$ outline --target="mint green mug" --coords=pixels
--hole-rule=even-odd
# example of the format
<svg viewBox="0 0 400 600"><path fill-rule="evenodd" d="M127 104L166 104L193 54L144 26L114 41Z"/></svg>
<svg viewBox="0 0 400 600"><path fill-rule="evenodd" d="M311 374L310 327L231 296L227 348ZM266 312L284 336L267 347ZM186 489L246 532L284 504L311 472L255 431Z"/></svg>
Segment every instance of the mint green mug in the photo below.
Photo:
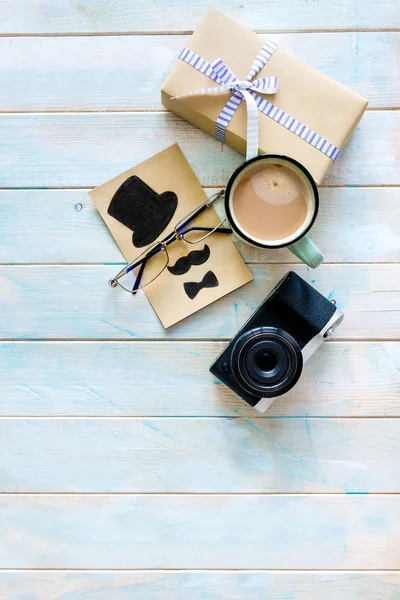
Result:
<svg viewBox="0 0 400 600"><path fill-rule="evenodd" d="M229 180L225 193L225 212L231 227L238 237L252 246L269 249L286 247L296 256L311 268L317 268L323 261L323 256L317 247L306 234L311 228L317 216L319 207L319 196L317 187L311 175L306 168L297 161L287 156L266 154L259 155L244 162L234 171ZM250 179L255 168L259 170L261 163L267 162L272 165L276 165L283 168L290 169L292 176L298 177L305 192L306 209L304 221L298 228L285 238L269 240L261 239L248 231L241 224L235 213L233 199L237 185L245 179Z"/></svg>

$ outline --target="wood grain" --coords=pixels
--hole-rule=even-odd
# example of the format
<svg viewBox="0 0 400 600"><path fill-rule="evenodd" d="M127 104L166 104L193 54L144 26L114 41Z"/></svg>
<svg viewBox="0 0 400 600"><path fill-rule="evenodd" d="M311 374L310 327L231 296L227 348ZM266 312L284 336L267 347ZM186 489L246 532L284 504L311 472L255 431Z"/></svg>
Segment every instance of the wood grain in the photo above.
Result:
<svg viewBox="0 0 400 600"><path fill-rule="evenodd" d="M335 337L309 361L295 390L275 402L266 416L258 415L208 373L209 365L225 344L295 260L286 250L267 253L239 245L257 280L165 333L144 296L134 299L108 288L106 281L123 259L83 188L94 187L178 140L207 192L224 185L242 157L173 115L162 112L158 90L180 50L208 7L208 0L52 0L2 0L0 6L0 189L0 338L0 590L1 600L216 600L398 600L400 596L399 410L400 376L399 264L399 229L399 121L400 117L399 42L400 14L396 0L341 0L338 6L329 1L215 0L214 6L255 30L271 32L267 38L371 100L369 108L352 140L326 178L321 194L321 211L312 235L330 263L313 272L298 264L293 268L329 297L336 297L346 317Z"/></svg>
<svg viewBox="0 0 400 600"><path fill-rule="evenodd" d="M400 574L391 572L293 572L199 572L171 572L163 571L132 573L78 573L46 572L0 573L0 585L4 600L46 600L52 598L63 600L78 598L82 600L139 600L150 598L154 600L187 600L189 594L191 600L264 600L269 597L278 600L336 600L339 596L340 600L397 600L400 592Z"/></svg>
<svg viewBox="0 0 400 600"><path fill-rule="evenodd" d="M0 360L2 375L0 382L0 415L27 416L202 416L247 416L253 419L263 417L210 375L209 366L226 345L222 342L80 342L12 342L0 344ZM329 342L311 358L305 367L301 378L292 391L276 400L264 416L323 416L327 417L372 416L400 416L400 342Z"/></svg>
<svg viewBox="0 0 400 600"><path fill-rule="evenodd" d="M268 265L251 265L255 280L168 330L162 327L144 294L133 297L123 290L110 288L106 282L115 274L116 265L92 266L21 266L0 268L0 339L18 338L79 339L230 339L287 271L292 268L329 298L334 298L347 315L335 334L336 339L356 338L361 339L381 338L394 340L400 338L400 314L399 305L400 266L395 264L369 265L324 265L313 271L302 265L285 266L272 264Z"/></svg>
<svg viewBox="0 0 400 600"><path fill-rule="evenodd" d="M0 419L0 493L50 492L63 493L225 493L400 493L400 419L326 419L296 418L253 419L229 418L62 419Z"/></svg>
<svg viewBox="0 0 400 600"><path fill-rule="evenodd" d="M103 221L88 196L86 190L2 190L0 194L0 218L2 225L2 234L0 238L0 263L122 263L124 259ZM399 188L321 188L320 193L320 212L312 231L312 238L319 247L323 248L326 262L392 262L400 260L400 238L398 224L400 220ZM248 262L278 262L287 263L295 261L294 255L286 250L264 251L237 241L240 252ZM77 211L74 206L80 202L83 210ZM214 187L206 190L209 195L215 192ZM35 243L29 243L33 235Z"/></svg>
<svg viewBox="0 0 400 600"><path fill-rule="evenodd" d="M0 33L58 33L99 32L188 31L195 27L209 6L209 0L198 0L194 3L183 0L168 0L149 2L145 0L115 0L111 3L107 0L83 0L73 3L62 0L53 0L49 3L44 0L3 0L0 4ZM230 0L214 0L213 6L247 26L256 30L317 29L375 29L400 27L400 20L396 2L392 0L383 0L378 4L372 0L363 0L362 4L354 0L342 0L337 10L332 10L332 3L327 0L321 0L317 3L294 0L285 4L277 0L271 0L267 3L244 0L242 3Z"/></svg>
<svg viewBox="0 0 400 600"><path fill-rule="evenodd" d="M171 113L117 113L97 114L46 114L0 115L0 161L3 167L0 173L0 187L77 187L96 186L173 143L178 142L203 185L208 186L225 186L232 171L244 159L241 155ZM400 172L397 165L397 156L399 143L400 111L370 111L364 115L359 127L324 181L324 185L400 185Z"/></svg>
<svg viewBox="0 0 400 600"><path fill-rule="evenodd" d="M7 495L1 497L0 526L0 563L3 568L112 569L167 569L171 568L190 569L400 569L400 504L396 496L314 496L239 496L111 495L87 496L61 495L37 496Z"/></svg>
<svg viewBox="0 0 400 600"><path fill-rule="evenodd" d="M33 37L0 38L0 49L2 56L0 75L0 111L105 111L164 110L160 98L160 89L181 50L187 43L189 36L146 36ZM271 34L267 37L296 56L367 98L370 108L384 108L400 106L400 81L396 74L400 68L398 48L400 37L398 32L355 32L351 33L319 33Z"/></svg>

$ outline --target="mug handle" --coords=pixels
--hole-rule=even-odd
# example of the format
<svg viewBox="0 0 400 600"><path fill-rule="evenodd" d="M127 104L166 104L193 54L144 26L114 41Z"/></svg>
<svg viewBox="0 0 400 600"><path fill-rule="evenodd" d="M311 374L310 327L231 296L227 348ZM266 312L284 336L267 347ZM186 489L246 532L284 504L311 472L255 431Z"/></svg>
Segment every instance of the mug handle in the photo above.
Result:
<svg viewBox="0 0 400 600"><path fill-rule="evenodd" d="M300 240L288 246L288 249L297 257L301 260L307 265L312 268L316 268L322 264L324 258L323 256L315 244L311 240L308 236L303 236Z"/></svg>

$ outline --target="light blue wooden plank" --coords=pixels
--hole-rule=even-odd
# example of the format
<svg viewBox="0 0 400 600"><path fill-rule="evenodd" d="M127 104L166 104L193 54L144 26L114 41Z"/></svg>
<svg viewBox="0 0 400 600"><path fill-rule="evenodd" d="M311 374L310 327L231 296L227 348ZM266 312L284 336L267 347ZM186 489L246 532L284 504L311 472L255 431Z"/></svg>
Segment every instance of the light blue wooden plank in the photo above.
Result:
<svg viewBox="0 0 400 600"><path fill-rule="evenodd" d="M77 187L96 186L173 143L178 142L203 185L220 186L226 184L233 169L244 160L238 153L170 113L79 114L0 115L0 161L3 167L0 173L0 187ZM395 156L399 149L400 111L369 111L363 118L356 132L324 181L324 185L390 185L400 184L400 173Z"/></svg>
<svg viewBox="0 0 400 600"><path fill-rule="evenodd" d="M291 268L315 286L325 296L336 299L339 307L345 311L345 319L335 335L335 339L398 339L400 335L400 312L399 307L400 265L336 265L326 264L314 271L298 265L286 266L272 265L253 265L254 281L167 330L162 327L144 294L133 297L123 290L110 288L107 282L115 273L116 265L96 266L22 266L0 268L0 338L97 339L209 339L228 339L234 334L277 283Z"/></svg>
<svg viewBox="0 0 400 600"><path fill-rule="evenodd" d="M181 50L187 43L189 36L145 36L21 37L0 39L0 50L2 54L0 73L0 111L129 110L164 110L160 98L160 89ZM319 33L271 34L267 37L286 50L369 99L369 107L396 107L400 105L400 81L397 75L400 65L397 49L400 39L400 34L396 32L362 32L358 33Z"/></svg>
<svg viewBox="0 0 400 600"><path fill-rule="evenodd" d="M0 263L100 263L125 262L115 242L91 201L86 190L4 190L0 192L0 220L2 224L2 234L0 238ZM389 262L400 261L400 238L397 224L400 218L399 188L322 188L319 216L312 230L312 238L319 247L324 248L325 260L329 262ZM251 262L292 262L297 260L287 250L265 251L237 242L240 251L245 259ZM79 212L74 208L78 202L84 207ZM208 188L208 194L214 193L214 188Z"/></svg>
<svg viewBox="0 0 400 600"><path fill-rule="evenodd" d="M322 496L196 495L86 496L62 495L38 496L8 495L1 498L0 525L0 562L2 568L135 569L226 569L400 569L400 504L398 496Z"/></svg>
<svg viewBox="0 0 400 600"><path fill-rule="evenodd" d="M0 4L0 32L8 33L125 32L160 31L188 31L194 28L209 5L209 0L199 0L195 3L184 0L167 0L149 3L144 0L115 0L111 3L107 0L85 0L78 3L72 3L61 0L53 0L49 3L42 0L3 0ZM230 0L214 0L213 6L250 27L258 30L313 29L374 29L400 27L398 7L395 0L383 0L377 3L372 0L365 0L361 3L356 0L342 0L338 7L333 7L329 0L321 0L317 3L305 2L299 0L283 3L278 0L271 0L267 3L245 1L241 3Z"/></svg>
<svg viewBox="0 0 400 600"><path fill-rule="evenodd" d="M0 584L4 600L46 600L52 598L63 600L141 600L150 598L154 600L200 600L264 600L271 598L275 600L368 600L398 600L400 593L400 573L386 572L282 572L179 572L155 571L157 572L124 573L22 572L0 573Z"/></svg>
<svg viewBox="0 0 400 600"><path fill-rule="evenodd" d="M85 190L2 190L0 194L0 218L2 225L2 234L0 238L0 263L30 263L123 263L124 259L117 245ZM78 204L82 205L81 211L74 208Z"/></svg>
<svg viewBox="0 0 400 600"><path fill-rule="evenodd" d="M400 493L400 419L310 419L253 419L251 418L185 418L105 419L0 419L0 493L54 492L65 493L313 493Z"/></svg>
<svg viewBox="0 0 400 600"><path fill-rule="evenodd" d="M30 416L203 416L248 416L253 419L262 416L244 402L225 386L219 384L209 373L209 366L226 345L222 342L80 342L11 342L0 344L0 415ZM264 416L400 416L400 342L330 342L310 359L294 389L274 402Z"/></svg>

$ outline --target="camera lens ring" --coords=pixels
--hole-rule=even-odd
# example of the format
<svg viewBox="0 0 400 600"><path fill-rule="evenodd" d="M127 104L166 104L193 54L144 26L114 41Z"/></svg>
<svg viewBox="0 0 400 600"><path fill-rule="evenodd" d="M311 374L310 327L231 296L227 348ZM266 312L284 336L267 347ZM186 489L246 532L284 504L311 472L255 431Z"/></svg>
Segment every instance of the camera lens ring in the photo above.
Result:
<svg viewBox="0 0 400 600"><path fill-rule="evenodd" d="M282 372L286 372L289 366L289 360L286 351L276 340L271 339L263 340L255 341L253 345L245 352L243 368L250 374L255 381L261 384L265 383L266 379L272 384L278 381L282 376Z"/></svg>
<svg viewBox="0 0 400 600"><path fill-rule="evenodd" d="M273 327L259 327L247 331L238 338L232 350L231 359L231 370L238 384L249 393L260 395L264 397L273 397L281 395L290 390L297 382L302 372L303 360L300 347L296 340L285 330ZM268 355L260 358L259 353Z"/></svg>

